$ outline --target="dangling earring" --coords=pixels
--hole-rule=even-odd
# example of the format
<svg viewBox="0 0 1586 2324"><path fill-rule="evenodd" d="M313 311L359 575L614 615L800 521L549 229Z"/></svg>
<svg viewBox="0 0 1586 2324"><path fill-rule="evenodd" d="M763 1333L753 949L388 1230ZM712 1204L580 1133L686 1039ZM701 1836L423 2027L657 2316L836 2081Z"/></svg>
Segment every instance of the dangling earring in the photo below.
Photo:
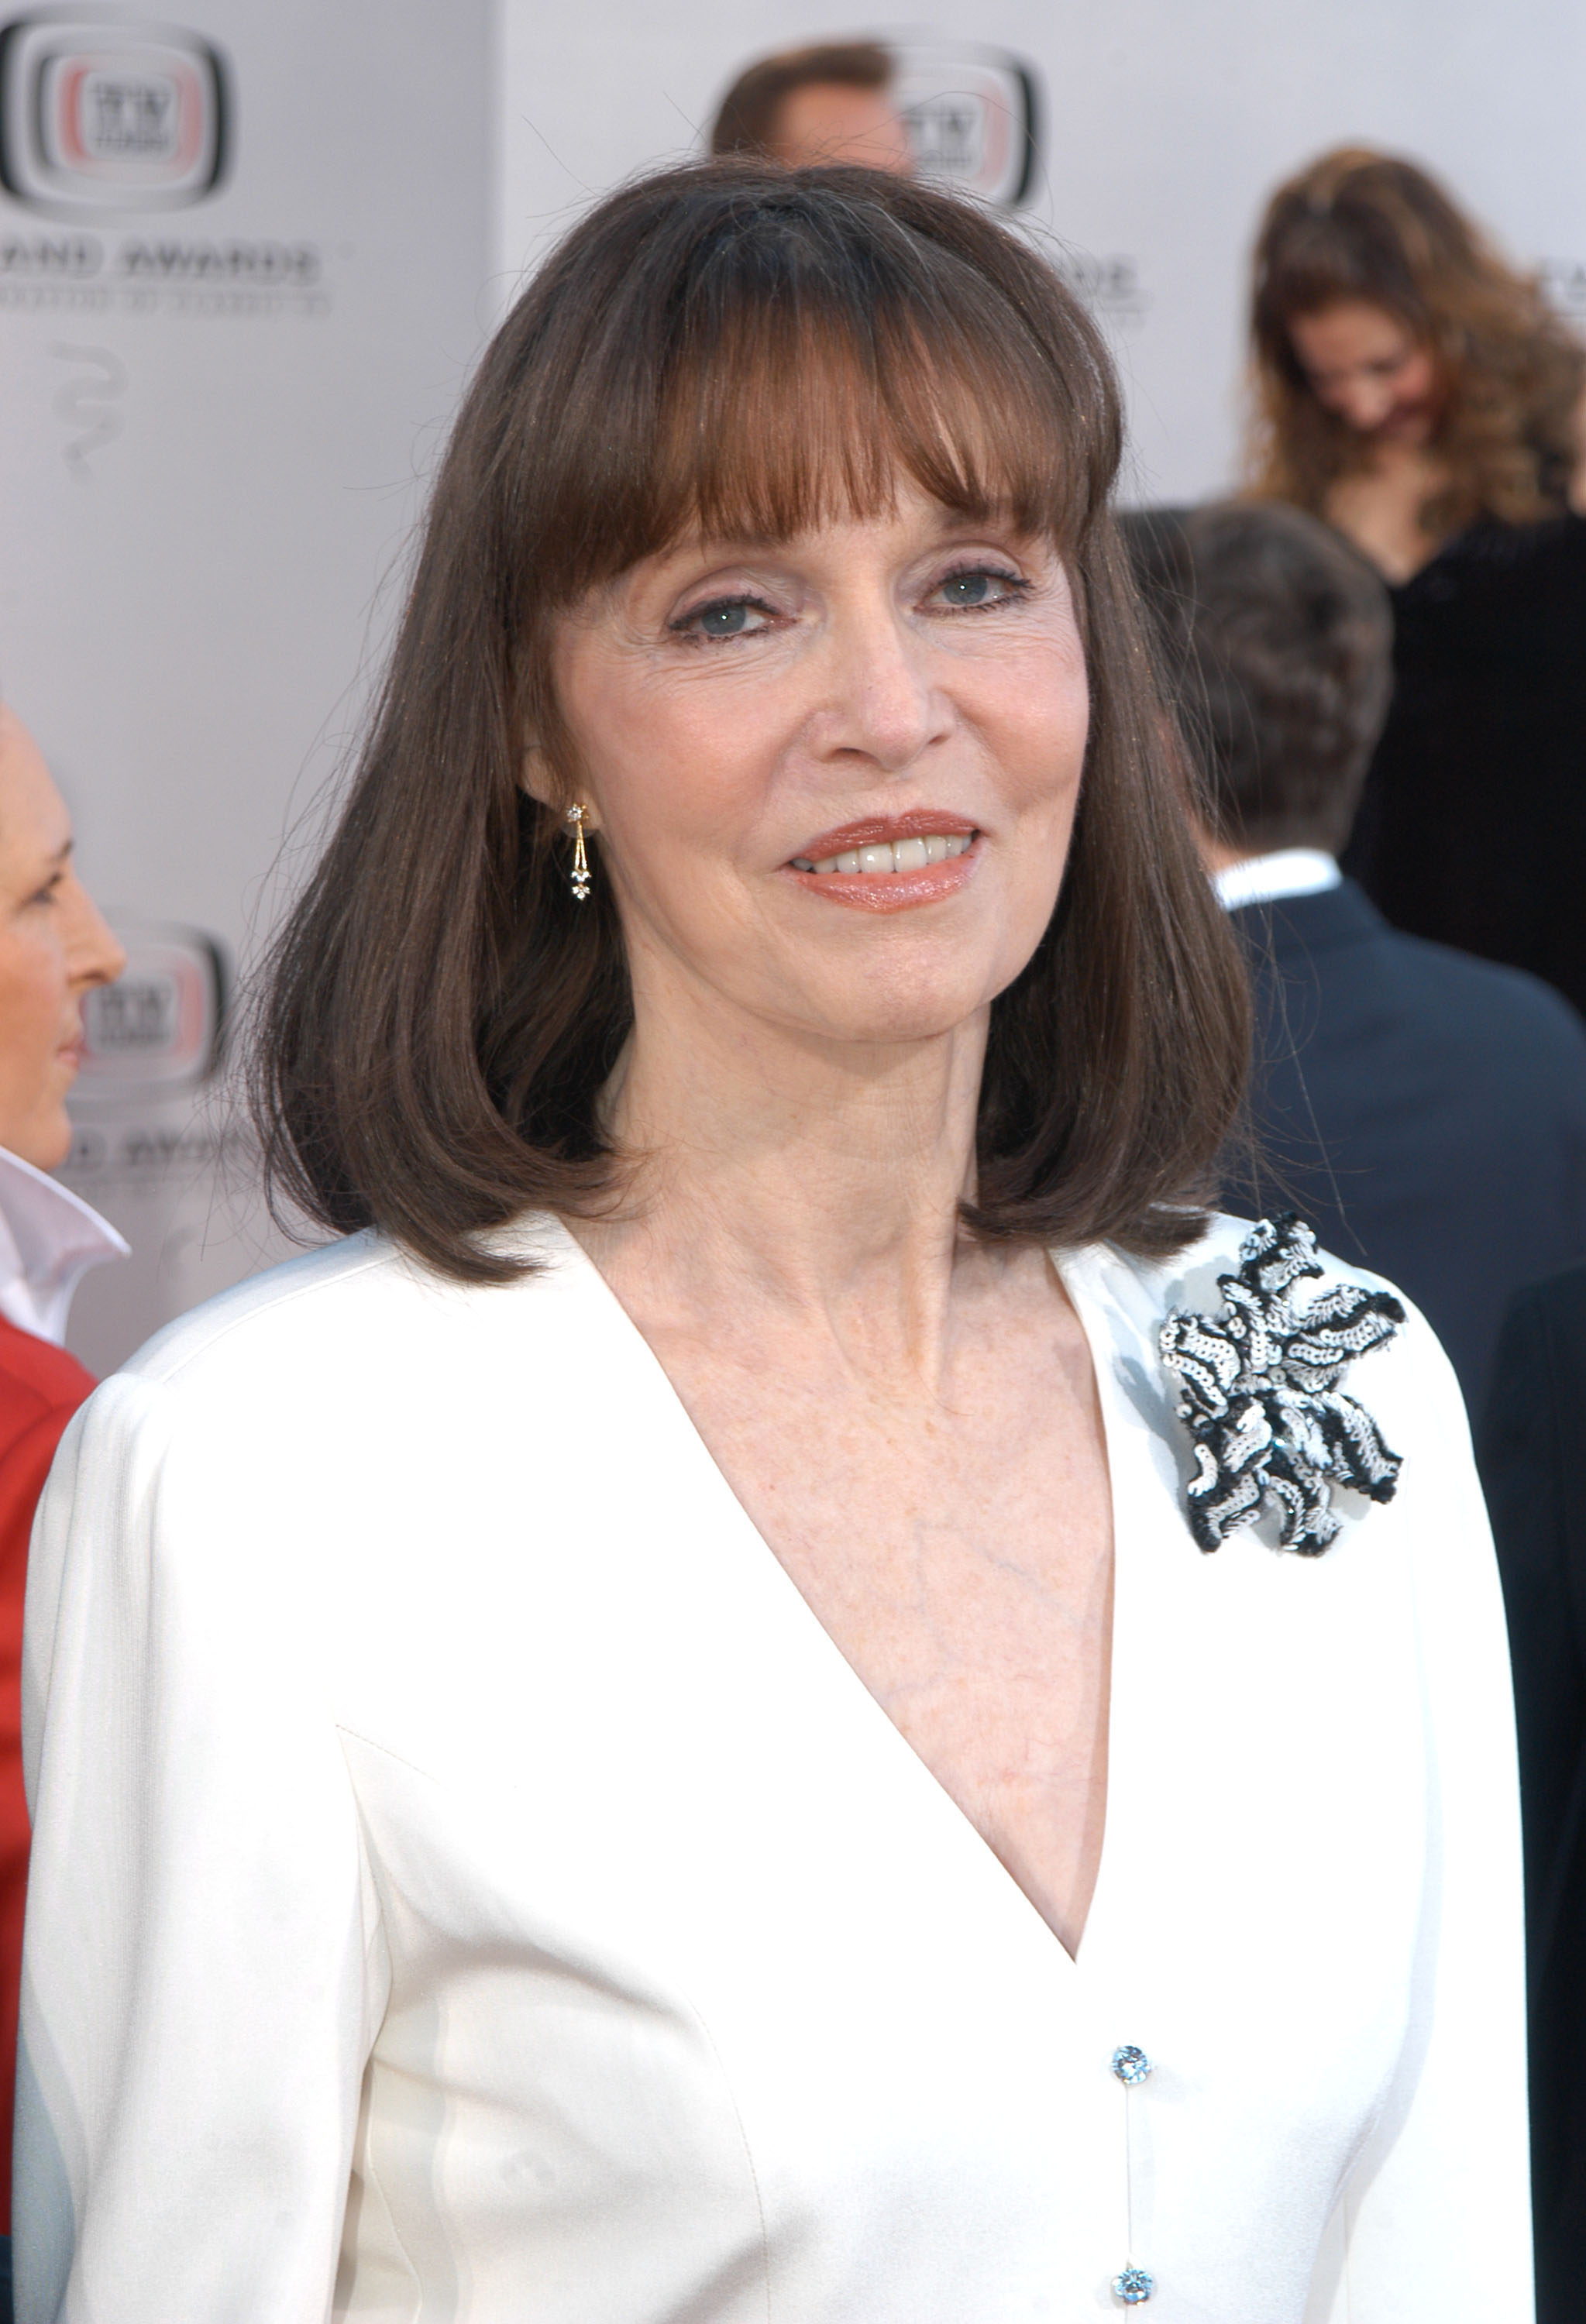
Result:
<svg viewBox="0 0 1586 2324"><path fill-rule="evenodd" d="M591 881L585 841L584 823L586 810L582 804L570 806L566 812L566 819L574 825L575 833L575 852L569 877L572 893L576 900L581 902L586 899L590 890Z"/></svg>

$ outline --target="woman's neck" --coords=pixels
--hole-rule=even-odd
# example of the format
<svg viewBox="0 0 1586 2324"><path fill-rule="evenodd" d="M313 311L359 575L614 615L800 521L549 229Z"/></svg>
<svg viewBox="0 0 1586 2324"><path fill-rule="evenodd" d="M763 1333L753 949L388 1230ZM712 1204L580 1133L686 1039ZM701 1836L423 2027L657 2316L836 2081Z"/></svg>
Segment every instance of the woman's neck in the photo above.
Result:
<svg viewBox="0 0 1586 2324"><path fill-rule="evenodd" d="M1328 519L1371 560L1392 584L1406 581L1434 556L1442 542L1424 527L1423 513L1427 503L1447 481L1445 469L1426 446L1384 443L1369 447L1359 463L1336 477L1328 493L1325 512Z"/></svg>
<svg viewBox="0 0 1586 2324"><path fill-rule="evenodd" d="M742 1018L708 994L680 1010L673 994L664 1013L637 1010L635 1035L608 1094L607 1117L615 1144L636 1159L630 1197L618 1217L577 1224L578 1236L626 1302L663 1310L678 1328L706 1330L725 1302L807 1321L928 1377L945 1360L949 1295L966 1250L958 1206L973 1187L976 1120L988 1012L945 1035L887 1045L825 1040Z"/></svg>

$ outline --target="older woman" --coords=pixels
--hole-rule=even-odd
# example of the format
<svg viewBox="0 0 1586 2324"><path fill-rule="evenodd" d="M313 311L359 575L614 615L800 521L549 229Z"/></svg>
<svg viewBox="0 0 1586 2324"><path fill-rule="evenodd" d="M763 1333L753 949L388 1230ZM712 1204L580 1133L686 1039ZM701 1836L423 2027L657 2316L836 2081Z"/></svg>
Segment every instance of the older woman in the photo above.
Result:
<svg viewBox="0 0 1586 2324"><path fill-rule="evenodd" d="M735 163L660 176L607 200L556 252L488 353L445 462L391 675L340 830L282 945L261 1082L281 1183L344 1240L229 1296L166 1335L95 1398L51 1487L33 1609L31 1721L39 1834L24 2077L23 2315L199 2324L300 2318L951 2324L1155 2310L1226 2324L1519 2318L1527 2301L1516 1819L1501 1617L1456 1393L1436 1346L1385 1287L1322 1269L1301 1227L1207 1222L1196 1201L1237 1103L1247 1027L1237 965L1193 853L1105 504L1120 443L1115 392L1096 337L1042 261L981 213L899 178Z"/></svg>

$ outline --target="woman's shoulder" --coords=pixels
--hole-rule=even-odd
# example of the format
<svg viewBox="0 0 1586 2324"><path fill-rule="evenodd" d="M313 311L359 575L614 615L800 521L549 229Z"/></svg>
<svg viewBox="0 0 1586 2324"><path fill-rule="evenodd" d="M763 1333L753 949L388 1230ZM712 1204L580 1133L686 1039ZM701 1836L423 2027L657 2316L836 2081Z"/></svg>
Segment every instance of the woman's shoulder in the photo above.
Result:
<svg viewBox="0 0 1586 2324"><path fill-rule="evenodd" d="M147 1522L162 1558L210 1557L217 1511L231 1542L228 1567L244 1540L295 1538L298 1555L331 1556L373 1527L393 1533L418 1522L437 1532L462 1496L486 1502L510 1489L514 1460L528 1462L566 1443L583 1412L620 1404L622 1337L612 1331L611 1294L563 1227L538 1217L499 1237L528 1268L503 1285L470 1285L442 1277L380 1234L362 1232L265 1271L175 1321L101 1385L71 1423L51 1489L56 1515L76 1508L75 1526L122 1536Z"/></svg>
<svg viewBox="0 0 1586 2324"><path fill-rule="evenodd" d="M1121 1333L1148 1342L1159 1362L1164 1334L1175 1316L1202 1319L1219 1329L1238 1311L1277 1324L1302 1327L1314 1311L1344 1320L1339 1326L1355 1345L1339 1344L1338 1360L1352 1392L1370 1401L1379 1397L1407 1421L1441 1416L1463 1428L1463 1405L1452 1366L1434 1333L1413 1301L1390 1280L1319 1245L1309 1225L1289 1213L1258 1220L1214 1213L1194 1240L1166 1259L1140 1258L1108 1245L1084 1256L1093 1281Z"/></svg>
<svg viewBox="0 0 1586 2324"><path fill-rule="evenodd" d="M1448 1359L1419 1310L1388 1280L1320 1249L1309 1227L1289 1213L1254 1222L1220 1215L1171 1259L1147 1260L1111 1250L1091 1256L1074 1279L1091 1312L1093 1351L1122 1398L1150 1433L1154 1464L1172 1468L1176 1496L1202 1551L1215 1551L1254 1528L1258 1541L1311 1558L1348 1544L1400 1547L1413 1567L1434 1568L1443 1590L1456 1563L1479 1578L1491 1563L1462 1397Z"/></svg>
<svg viewBox="0 0 1586 2324"><path fill-rule="evenodd" d="M1197 1231L1176 1250L1163 1257L1140 1256L1110 1243L1094 1247L1082 1258L1113 1286L1114 1295L1139 1311L1200 1305L1208 1296L1215 1298L1222 1277L1263 1258L1268 1239L1287 1238L1293 1226L1299 1230L1301 1241L1293 1245L1296 1266L1318 1266L1322 1278L1306 1276L1304 1280L1346 1281L1392 1295L1414 1313L1397 1287L1383 1277L1321 1247L1305 1221L1290 1212L1276 1212L1263 1220L1222 1212L1206 1214Z"/></svg>
<svg viewBox="0 0 1586 2324"><path fill-rule="evenodd" d="M566 1230L553 1218L537 1216L518 1222L492 1240L523 1269L503 1285L470 1285L440 1276L383 1234L367 1230L299 1255L244 1281L189 1311L157 1333L118 1370L115 1381L197 1396L210 1388L230 1395L247 1384L282 1396L329 1372L346 1384L418 1363L427 1370L441 1361L447 1339L475 1337L510 1304L515 1333L532 1333L534 1313L571 1277L588 1272Z"/></svg>
<svg viewBox="0 0 1586 2324"><path fill-rule="evenodd" d="M369 1231L307 1250L250 1277L190 1309L160 1329L120 1366L116 1376L160 1385L220 1361L280 1344L281 1338L351 1323L368 1302L372 1278L391 1273L398 1255L383 1238Z"/></svg>

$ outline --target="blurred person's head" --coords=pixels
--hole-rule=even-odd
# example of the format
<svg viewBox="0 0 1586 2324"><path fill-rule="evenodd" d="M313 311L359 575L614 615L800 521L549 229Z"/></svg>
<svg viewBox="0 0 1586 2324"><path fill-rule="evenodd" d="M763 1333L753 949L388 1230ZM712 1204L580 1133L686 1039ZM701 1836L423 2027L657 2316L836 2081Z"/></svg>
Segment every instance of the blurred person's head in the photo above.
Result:
<svg viewBox="0 0 1586 2324"><path fill-rule="evenodd" d="M14 715L0 702L0 1146L42 1170L54 1169L67 1157L73 1135L64 1102L80 1065L83 1034L81 1001L90 988L115 981L124 966L124 954L76 874L70 819L36 743Z"/></svg>
<svg viewBox="0 0 1586 2324"><path fill-rule="evenodd" d="M845 163L907 174L913 173L913 157L906 126L893 97L895 60L886 46L871 41L822 43L778 53L753 63L735 80L722 101L708 142L712 156L743 154L779 161L791 167Z"/></svg>
<svg viewBox="0 0 1586 2324"><path fill-rule="evenodd" d="M1195 509L1135 512L1122 519L1125 541L1160 645L1167 692L1176 695L1203 788L1199 810L1211 860L1224 862L1296 846L1339 853L1354 819L1369 757L1385 717L1391 684L1392 612L1384 585L1367 561L1331 528L1296 508L1276 503L1234 503Z"/></svg>
<svg viewBox="0 0 1586 2324"><path fill-rule="evenodd" d="M1010 1240L1179 1248L1237 1106L1249 1047L1242 965L1195 857L1109 501L1122 438L1118 388L1098 329L1043 255L979 207L911 179L852 167L799 172L739 159L672 171L627 186L595 208L550 256L485 353L439 471L382 702L337 834L283 934L254 1085L275 1187L337 1230L374 1223L448 1274L501 1280L515 1265L487 1236L527 1210L590 1217L631 1196L644 1163L614 1126L622 1090L649 1056L731 1036L769 1056L789 1040L850 1061L860 1084L926 1041L954 1045L979 1087L979 1140L968 1231ZM590 877L573 882L572 809L590 836Z"/></svg>
<svg viewBox="0 0 1586 2324"><path fill-rule="evenodd" d="M1524 523L1559 512L1576 453L1575 413L1586 379L1586 354L1551 310L1535 281L1515 271L1433 178L1411 163L1361 148L1329 152L1276 190L1268 206L1255 249L1252 334L1259 408L1253 461L1256 490L1321 513L1332 484L1391 444L1427 448L1447 477L1425 512L1429 531L1445 534L1481 516Z"/></svg>

